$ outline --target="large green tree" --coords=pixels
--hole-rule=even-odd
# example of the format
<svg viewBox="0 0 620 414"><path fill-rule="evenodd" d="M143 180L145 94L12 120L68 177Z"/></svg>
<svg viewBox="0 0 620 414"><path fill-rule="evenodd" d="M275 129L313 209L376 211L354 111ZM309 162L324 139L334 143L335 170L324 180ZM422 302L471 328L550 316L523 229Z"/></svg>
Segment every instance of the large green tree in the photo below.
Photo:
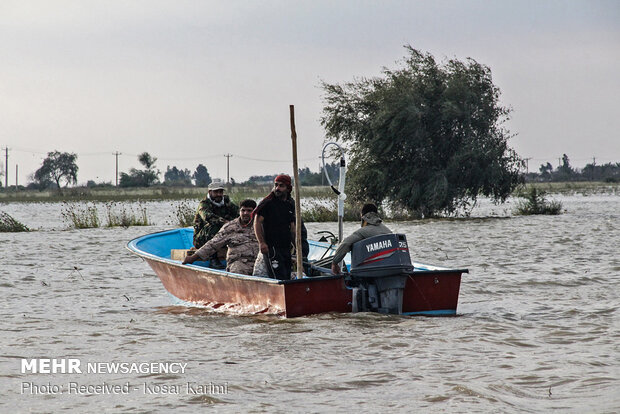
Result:
<svg viewBox="0 0 620 414"><path fill-rule="evenodd" d="M508 145L509 132L501 125L508 117L509 109L499 105L500 90L493 84L490 69L472 59L464 61L452 59L440 64L431 55L406 46L407 55L396 70L384 68L382 77L356 80L343 85L323 83L325 105L321 122L325 128L327 137L346 144L350 156L347 192L357 201L371 200L378 203L385 201L393 207L407 210L410 214L422 217L432 216L441 212L452 213L462 208L467 210L480 194L491 197L496 201L504 201L520 181L519 168L523 161Z"/></svg>
<svg viewBox="0 0 620 414"><path fill-rule="evenodd" d="M48 153L41 167L34 173L34 179L42 185L52 182L55 182L59 189L61 186L61 181L65 181L65 188L70 184L77 184L77 177L78 167L76 163L77 155L72 153L54 151Z"/></svg>

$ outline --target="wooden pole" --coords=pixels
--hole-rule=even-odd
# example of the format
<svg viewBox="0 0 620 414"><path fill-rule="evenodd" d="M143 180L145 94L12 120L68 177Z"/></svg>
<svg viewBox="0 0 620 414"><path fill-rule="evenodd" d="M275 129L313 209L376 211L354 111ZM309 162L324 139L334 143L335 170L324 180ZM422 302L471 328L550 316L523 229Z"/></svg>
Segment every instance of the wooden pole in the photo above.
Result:
<svg viewBox="0 0 620 414"><path fill-rule="evenodd" d="M290 122L291 128L292 150L294 176L295 196L295 207L296 229L296 256L297 278L300 279L303 274L303 262L301 230L301 215L300 198L301 200L298 168L297 145L297 138L295 126L294 105L290 105Z"/></svg>

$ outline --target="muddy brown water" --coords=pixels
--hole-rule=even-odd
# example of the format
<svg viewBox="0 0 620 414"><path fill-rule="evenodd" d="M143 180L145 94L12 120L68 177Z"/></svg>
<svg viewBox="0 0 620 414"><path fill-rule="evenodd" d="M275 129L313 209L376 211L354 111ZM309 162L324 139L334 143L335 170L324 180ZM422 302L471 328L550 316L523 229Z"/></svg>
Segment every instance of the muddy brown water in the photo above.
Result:
<svg viewBox="0 0 620 414"><path fill-rule="evenodd" d="M620 326L618 293L620 285L620 195L567 195L554 197L565 204L563 216L511 216L512 204L495 206L484 199L468 219L387 223L393 230L407 234L415 261L471 269L463 278L457 317L405 317L368 314L326 314L287 320L273 317L215 314L204 309L176 306L145 262L124 249L128 240L143 234L171 228L171 202L146 203L153 226L108 229L66 230L60 214L61 204L1 204L0 209L37 230L30 233L0 233L0 335L0 412L194 412L210 407L222 412L416 412L620 412ZM78 360L83 373L34 373L28 367L22 373L22 363L37 359ZM336 231L336 223L310 223L309 234L325 229ZM114 373L112 364L125 363L126 370ZM358 223L346 223L345 234L355 229ZM175 372L160 372L165 365Z"/></svg>

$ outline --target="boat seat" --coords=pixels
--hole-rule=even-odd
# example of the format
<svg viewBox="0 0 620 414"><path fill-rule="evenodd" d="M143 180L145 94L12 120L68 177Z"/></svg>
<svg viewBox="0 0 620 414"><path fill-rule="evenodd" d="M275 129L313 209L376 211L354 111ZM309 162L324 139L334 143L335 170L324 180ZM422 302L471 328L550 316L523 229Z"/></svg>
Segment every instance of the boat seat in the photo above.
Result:
<svg viewBox="0 0 620 414"><path fill-rule="evenodd" d="M170 258L173 260L183 261L186 257L192 254L192 252L188 249L171 249Z"/></svg>

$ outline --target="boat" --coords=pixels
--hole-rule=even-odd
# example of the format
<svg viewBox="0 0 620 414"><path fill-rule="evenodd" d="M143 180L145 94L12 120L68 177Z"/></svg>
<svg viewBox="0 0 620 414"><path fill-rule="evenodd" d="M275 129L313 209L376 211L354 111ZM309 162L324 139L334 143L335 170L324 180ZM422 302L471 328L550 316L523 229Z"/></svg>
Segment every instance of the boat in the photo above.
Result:
<svg viewBox="0 0 620 414"><path fill-rule="evenodd" d="M130 251L145 260L159 278L167 291L177 303L189 306L201 306L220 312L236 314L260 314L275 315L288 318L332 312L339 313L370 311L407 315L450 316L456 315L462 273L468 273L468 269L452 269L413 262L409 258L409 252L404 235L394 235L391 240L383 239L365 246L364 251L367 255L352 263L352 252L344 260L350 271L336 276L331 274L328 264L335 251L335 246L328 242L309 240L310 250L307 263L315 276L289 280L277 280L266 277L242 275L208 267L209 261L183 265L181 260L173 258L173 251L192 248L193 228L179 228L145 235L132 240L126 245Z"/></svg>

